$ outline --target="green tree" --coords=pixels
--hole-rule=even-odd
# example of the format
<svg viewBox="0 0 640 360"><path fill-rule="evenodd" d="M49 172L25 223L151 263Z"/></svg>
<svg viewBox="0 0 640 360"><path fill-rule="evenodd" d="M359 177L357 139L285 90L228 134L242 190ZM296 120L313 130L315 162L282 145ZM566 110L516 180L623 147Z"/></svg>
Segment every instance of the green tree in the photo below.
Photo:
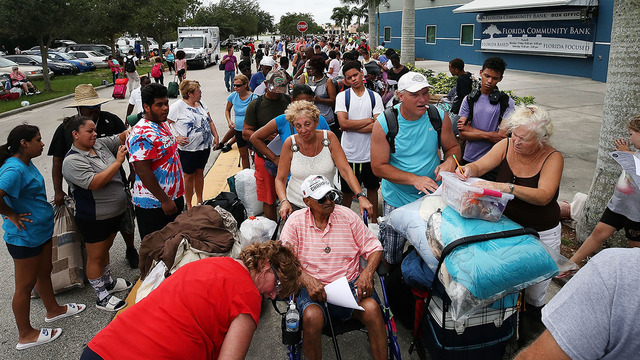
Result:
<svg viewBox="0 0 640 360"><path fill-rule="evenodd" d="M321 26L318 25L314 20L312 14L308 13L287 13L281 17L278 27L279 32L282 34L295 36L301 34L297 29L297 23L301 21L305 21L308 25L308 29L306 33L309 34L319 33L323 31Z"/></svg>
<svg viewBox="0 0 640 360"><path fill-rule="evenodd" d="M270 14L260 10L259 3L255 0L221 0L217 3L211 4L200 8L189 22L192 26L218 26L220 29L221 37L225 38L232 34L238 36L248 36L256 34L260 32L268 31L273 23L273 19Z"/></svg>
<svg viewBox="0 0 640 360"><path fill-rule="evenodd" d="M150 50L147 41L147 36L153 37L158 41L168 38L172 39L176 39L177 35L177 27L185 22L188 13L192 10L195 5L199 4L199 0L174 0L170 1L160 0L143 0L137 4L130 27L132 33L137 33L141 38L142 44L147 51Z"/></svg>
<svg viewBox="0 0 640 360"><path fill-rule="evenodd" d="M8 30L15 32L19 32L23 35L31 36L36 39L43 56L44 91L52 91L49 75L47 56L49 47L54 40L67 33L68 29L74 26L75 21L80 13L87 10L86 4L78 0L24 0L18 1L4 0L0 0L0 17L9 21L11 26L4 26L6 32Z"/></svg>
<svg viewBox="0 0 640 360"><path fill-rule="evenodd" d="M257 15L258 19L258 23L256 35L256 39L259 34L264 33L272 32L275 30L274 19L272 15L265 11L260 10Z"/></svg>
<svg viewBox="0 0 640 360"><path fill-rule="evenodd" d="M379 17L378 8L382 0L341 0L345 4L359 4L366 8L367 10L369 42L370 47L373 48L377 47L378 43L378 31ZM376 23L376 17L378 21Z"/></svg>
<svg viewBox="0 0 640 360"><path fill-rule="evenodd" d="M354 15L349 7L350 6L343 6L339 7L332 8L332 14L330 18L335 21L335 24L341 28L341 36L343 33L343 31L348 31L348 27Z"/></svg>
<svg viewBox="0 0 640 360"><path fill-rule="evenodd" d="M613 191L613 186L616 182L621 170L619 165L607 154L612 150L613 139L627 137L626 125L633 116L640 114L640 53L637 48L640 41L640 9L637 0L615 0L613 8L613 18L607 79L603 110L603 115L596 168L586 203L584 207L577 225L577 236L580 241L584 241L595 227ZM625 238L621 235L613 242L617 246L626 246Z"/></svg>

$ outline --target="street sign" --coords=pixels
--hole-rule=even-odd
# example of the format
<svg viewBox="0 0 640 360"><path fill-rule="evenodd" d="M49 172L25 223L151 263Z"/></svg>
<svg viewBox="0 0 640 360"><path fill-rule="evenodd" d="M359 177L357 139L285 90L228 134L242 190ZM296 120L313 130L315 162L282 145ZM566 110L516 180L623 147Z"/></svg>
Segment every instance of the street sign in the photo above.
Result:
<svg viewBox="0 0 640 360"><path fill-rule="evenodd" d="M303 33L307 31L308 29L308 25L305 21L301 21L297 23L297 30Z"/></svg>

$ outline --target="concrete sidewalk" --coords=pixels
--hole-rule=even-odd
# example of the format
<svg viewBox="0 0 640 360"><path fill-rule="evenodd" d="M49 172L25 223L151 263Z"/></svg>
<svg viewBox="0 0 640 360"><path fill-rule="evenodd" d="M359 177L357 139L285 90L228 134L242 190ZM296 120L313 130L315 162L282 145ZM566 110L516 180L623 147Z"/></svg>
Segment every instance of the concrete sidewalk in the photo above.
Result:
<svg viewBox="0 0 640 360"><path fill-rule="evenodd" d="M507 67L502 82L497 86L503 90L513 90L516 95L521 96L533 95L537 104L545 107L550 113L555 129L550 141L564 156L565 162L559 200L571 201L576 192L588 193L595 169L602 117L604 97L606 83L599 82L584 78L516 70L511 70ZM448 73L448 63L439 61L417 61L415 67L435 70L436 73L443 72ZM478 77L481 66L467 65L465 69Z"/></svg>

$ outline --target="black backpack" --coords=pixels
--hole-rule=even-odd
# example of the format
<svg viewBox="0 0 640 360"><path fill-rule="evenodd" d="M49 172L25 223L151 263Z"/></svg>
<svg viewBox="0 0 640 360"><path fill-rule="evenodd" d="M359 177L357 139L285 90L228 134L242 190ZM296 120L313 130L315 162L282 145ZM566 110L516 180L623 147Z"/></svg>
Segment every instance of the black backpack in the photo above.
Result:
<svg viewBox="0 0 640 360"><path fill-rule="evenodd" d="M136 70L136 66L133 57L127 56L125 59L125 71L128 72L135 72Z"/></svg>
<svg viewBox="0 0 640 360"><path fill-rule="evenodd" d="M501 91L496 87L489 96L489 100L492 105L500 104L500 114L498 122L499 126L504 114L508 107L510 98L509 95ZM474 104L479 98L481 94L479 87L474 87L470 93L467 97L467 101L469 108L469 114L466 121L466 124L470 124L473 120L474 108Z"/></svg>
<svg viewBox="0 0 640 360"><path fill-rule="evenodd" d="M213 207L220 206L224 209L230 212L237 222L238 228L242 222L247 218L246 211L244 206L235 193L229 192L222 192L213 199L210 199L203 202L203 205L209 205Z"/></svg>
<svg viewBox="0 0 640 360"><path fill-rule="evenodd" d="M395 137L398 133L399 128L398 123L398 110L394 107L388 107L384 112L385 118L387 122L388 131L386 137L389 144L391 153L395 153ZM438 148L441 148L440 136L441 138L442 120L438 110L435 106L430 104L428 107L428 115L432 126L437 133L437 138Z"/></svg>

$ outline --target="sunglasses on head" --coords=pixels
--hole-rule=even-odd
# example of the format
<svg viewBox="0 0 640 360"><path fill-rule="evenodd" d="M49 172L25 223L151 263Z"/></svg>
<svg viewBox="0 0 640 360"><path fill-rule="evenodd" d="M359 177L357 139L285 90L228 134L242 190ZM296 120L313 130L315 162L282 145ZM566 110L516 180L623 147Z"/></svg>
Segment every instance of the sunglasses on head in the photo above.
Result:
<svg viewBox="0 0 640 360"><path fill-rule="evenodd" d="M329 192L319 199L315 200L320 204L324 204L328 198L332 202L336 203L337 202L341 202L340 198L341 196L338 192L334 191L331 191Z"/></svg>

